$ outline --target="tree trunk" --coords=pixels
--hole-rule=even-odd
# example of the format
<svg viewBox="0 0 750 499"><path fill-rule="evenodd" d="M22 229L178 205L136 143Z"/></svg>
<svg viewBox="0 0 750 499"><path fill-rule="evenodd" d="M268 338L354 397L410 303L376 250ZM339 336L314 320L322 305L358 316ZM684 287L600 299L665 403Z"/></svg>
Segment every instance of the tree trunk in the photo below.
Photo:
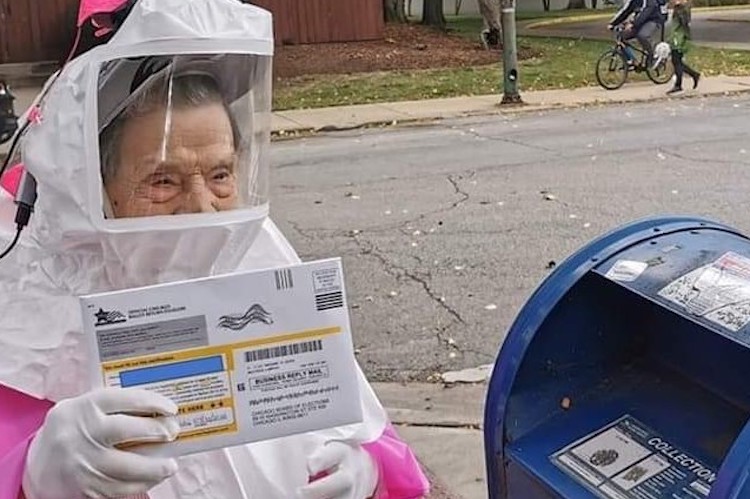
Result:
<svg viewBox="0 0 750 499"><path fill-rule="evenodd" d="M585 0L570 0L568 7L569 10L578 9L585 9L586 7Z"/></svg>
<svg viewBox="0 0 750 499"><path fill-rule="evenodd" d="M443 10L443 0L424 0L423 7L423 11L422 24L444 30L446 27L446 22Z"/></svg>
<svg viewBox="0 0 750 499"><path fill-rule="evenodd" d="M394 22L405 23L407 20L405 9L405 0L383 0L384 4L384 14L386 22Z"/></svg>

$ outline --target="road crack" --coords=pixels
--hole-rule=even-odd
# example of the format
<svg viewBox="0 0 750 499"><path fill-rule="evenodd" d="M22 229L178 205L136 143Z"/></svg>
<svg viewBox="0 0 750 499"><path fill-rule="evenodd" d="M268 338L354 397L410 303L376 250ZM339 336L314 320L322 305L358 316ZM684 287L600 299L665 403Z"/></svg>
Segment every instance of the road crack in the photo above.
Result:
<svg viewBox="0 0 750 499"><path fill-rule="evenodd" d="M398 265L387 258L385 254L372 243L364 240L356 235L351 237L360 248L360 254L363 256L370 256L379 261L387 273L398 280L407 279L419 285L430 299L443 309L457 321L462 324L467 324L459 312L446 303L445 298L438 295L430 286L428 279L418 275L406 268Z"/></svg>

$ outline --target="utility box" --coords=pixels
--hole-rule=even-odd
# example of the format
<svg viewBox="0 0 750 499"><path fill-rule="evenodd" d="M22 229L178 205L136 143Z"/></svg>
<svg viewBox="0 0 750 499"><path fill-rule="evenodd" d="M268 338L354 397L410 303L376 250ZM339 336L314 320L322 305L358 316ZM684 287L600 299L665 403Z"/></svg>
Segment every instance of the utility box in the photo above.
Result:
<svg viewBox="0 0 750 499"><path fill-rule="evenodd" d="M485 448L490 499L568 498L573 499L719 499L750 498L750 322L750 239L732 229L706 220L689 218L660 218L636 222L597 239L561 264L530 298L510 330L496 362L485 407Z"/></svg>

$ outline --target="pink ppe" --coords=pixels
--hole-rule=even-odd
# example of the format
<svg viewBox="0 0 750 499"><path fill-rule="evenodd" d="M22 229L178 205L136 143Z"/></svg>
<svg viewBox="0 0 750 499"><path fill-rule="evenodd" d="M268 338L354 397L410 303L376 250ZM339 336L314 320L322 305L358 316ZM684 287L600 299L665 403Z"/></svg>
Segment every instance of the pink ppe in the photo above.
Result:
<svg viewBox="0 0 750 499"><path fill-rule="evenodd" d="M53 404L47 401L41 401L0 385L0 471L0 499L19 499L21 491L21 482L29 443L42 424L46 414ZM380 473L380 481L376 498L381 499L415 499L425 496L429 490L429 485L415 457L409 448L398 436L389 423L380 439L362 446L378 464Z"/></svg>
<svg viewBox="0 0 750 499"><path fill-rule="evenodd" d="M363 444L363 448L369 453L379 466L379 472L380 480L377 488L376 499L416 499L426 496L429 492L430 487L428 481L420 467L416 458L407 444L402 441L390 423L389 423L378 440L370 443Z"/></svg>
<svg viewBox="0 0 750 499"><path fill-rule="evenodd" d="M23 166L20 164L10 167L0 178L0 187L13 196L15 196L23 174Z"/></svg>
<svg viewBox="0 0 750 499"><path fill-rule="evenodd" d="M0 385L0 471L0 499L17 499L21 492L21 482L29 443L42 423L47 412L53 405L49 402L36 399Z"/></svg>
<svg viewBox="0 0 750 499"><path fill-rule="evenodd" d="M78 27L80 27L91 17L96 14L114 12L125 4L127 0L81 0L78 17Z"/></svg>

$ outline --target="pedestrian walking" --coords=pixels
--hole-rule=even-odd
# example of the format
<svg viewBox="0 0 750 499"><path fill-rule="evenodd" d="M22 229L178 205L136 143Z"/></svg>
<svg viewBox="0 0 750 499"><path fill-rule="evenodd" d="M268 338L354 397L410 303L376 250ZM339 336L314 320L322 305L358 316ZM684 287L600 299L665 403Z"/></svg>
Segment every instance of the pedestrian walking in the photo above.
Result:
<svg viewBox="0 0 750 499"><path fill-rule="evenodd" d="M501 44L501 30L500 9L499 0L478 0L479 7L484 23L484 28L481 33L481 39L486 49L495 48L500 48Z"/></svg>
<svg viewBox="0 0 750 499"><path fill-rule="evenodd" d="M693 89L697 88L700 78L700 73L689 66L684 62L684 58L691 46L690 20L691 16L689 0L672 0L673 12L672 20L670 25L668 38L671 48L671 55L676 77L674 85L667 93L671 95L683 91L682 85L683 74L686 73L693 78Z"/></svg>

